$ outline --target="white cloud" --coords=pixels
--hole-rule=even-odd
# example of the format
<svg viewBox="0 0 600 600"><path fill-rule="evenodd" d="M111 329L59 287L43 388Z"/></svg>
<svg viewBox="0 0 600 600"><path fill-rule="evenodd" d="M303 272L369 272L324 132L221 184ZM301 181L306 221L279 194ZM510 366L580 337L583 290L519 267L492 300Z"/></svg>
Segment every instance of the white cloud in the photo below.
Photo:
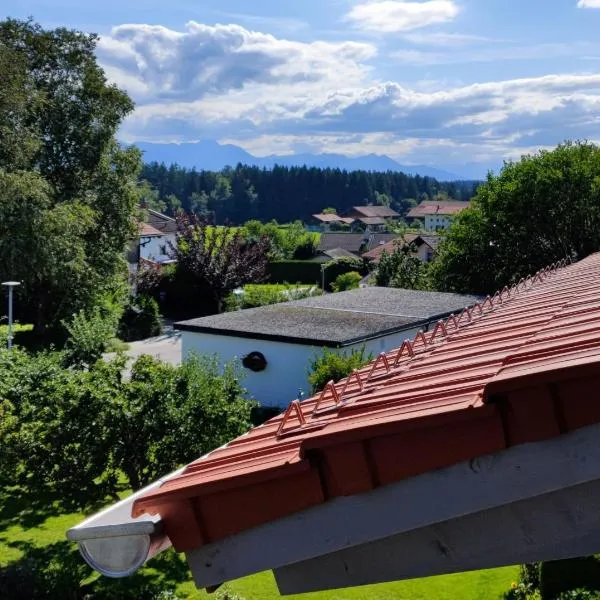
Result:
<svg viewBox="0 0 600 600"><path fill-rule="evenodd" d="M119 26L113 29L110 36L101 37L98 46L98 57L111 79L131 91L138 101L195 99L210 93L222 93L230 90L241 89L252 83L276 84L321 83L334 80L341 81L350 78L359 81L367 71L364 61L377 54L373 45L353 42L332 43L322 42L304 43L279 39L271 35L248 30L237 25L205 25L191 21L184 32L175 31L164 27L139 24Z"/></svg>
<svg viewBox="0 0 600 600"><path fill-rule="evenodd" d="M404 162L443 163L473 160L500 160L538 146L553 145L567 138L600 139L600 73L552 75L466 85L454 79L408 83L376 81L368 64L376 51L372 45L352 42L294 42L231 25L211 26L189 23L184 32L144 25L123 25L101 40L99 55L109 78L128 90L137 102L136 110L120 131L124 140L185 141L203 138L232 141L258 154L297 152L339 152L351 155L373 152L402 158ZM599 49L581 41L573 45L547 44L535 49L517 48L513 54L556 56L576 54L584 49L592 56ZM444 61L444 53L411 51L396 58L423 64ZM447 55L464 60L495 60L493 47L475 53L462 49Z"/></svg>
<svg viewBox="0 0 600 600"><path fill-rule="evenodd" d="M358 28L380 32L391 33L412 30L438 23L450 21L458 15L459 9L456 3L452 0L430 0L423 2L412 2L392 0L385 0L381 1L372 1L354 6L346 16L347 20L352 21Z"/></svg>
<svg viewBox="0 0 600 600"><path fill-rule="evenodd" d="M600 8L600 0L578 0L577 6L580 8Z"/></svg>

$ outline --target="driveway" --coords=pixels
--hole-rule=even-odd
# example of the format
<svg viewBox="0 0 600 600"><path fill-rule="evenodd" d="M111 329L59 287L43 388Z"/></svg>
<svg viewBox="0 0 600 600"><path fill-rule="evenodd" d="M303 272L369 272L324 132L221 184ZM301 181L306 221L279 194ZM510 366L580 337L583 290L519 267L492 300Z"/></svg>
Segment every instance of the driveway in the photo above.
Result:
<svg viewBox="0 0 600 600"><path fill-rule="evenodd" d="M130 365L141 355L149 355L162 361L173 365L177 365L181 364L181 337L179 332L171 330L163 335L135 342L129 342L129 350L125 353L129 358L127 372L129 372ZM104 355L108 361L115 355L112 353Z"/></svg>

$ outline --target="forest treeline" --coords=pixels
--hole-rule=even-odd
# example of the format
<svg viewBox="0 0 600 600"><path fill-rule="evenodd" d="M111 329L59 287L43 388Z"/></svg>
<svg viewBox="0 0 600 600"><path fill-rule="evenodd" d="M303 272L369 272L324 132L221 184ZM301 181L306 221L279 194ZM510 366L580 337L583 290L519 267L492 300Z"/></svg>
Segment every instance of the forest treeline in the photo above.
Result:
<svg viewBox="0 0 600 600"><path fill-rule="evenodd" d="M310 167L287 167L277 166L269 170L255 166L239 165L234 168L229 167L219 172L189 169L174 165L168 166L154 162L144 165L141 177L147 182L145 193L147 204L172 214L181 209L204 216L214 222L240 224L250 219L272 220L287 222L299 219L305 221L326 207L331 207L342 213L354 205L385 204L404 214L414 205L424 199L442 197L466 201L472 197L479 183L471 181L441 182L429 177L413 176L398 172L345 171L338 169L325 169Z"/></svg>

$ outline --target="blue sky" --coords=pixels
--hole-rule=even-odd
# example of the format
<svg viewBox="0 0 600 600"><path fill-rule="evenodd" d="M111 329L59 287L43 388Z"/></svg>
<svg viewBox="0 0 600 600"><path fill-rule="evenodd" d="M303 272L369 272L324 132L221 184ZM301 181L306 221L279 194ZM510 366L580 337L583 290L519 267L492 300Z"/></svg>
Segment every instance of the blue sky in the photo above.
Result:
<svg viewBox="0 0 600 600"><path fill-rule="evenodd" d="M137 103L136 111L122 127L121 136L128 141L190 141L204 138L237 144L258 155L304 152L336 152L353 155L375 152L389 155L406 164L425 163L446 168L482 170L542 147L551 147L566 138L600 139L600 0L433 0L411 1L381 0L244 0L107 0L97 3L68 0L4 0L5 16L33 17L47 27L62 25L100 33L98 56L110 79L127 90Z"/></svg>

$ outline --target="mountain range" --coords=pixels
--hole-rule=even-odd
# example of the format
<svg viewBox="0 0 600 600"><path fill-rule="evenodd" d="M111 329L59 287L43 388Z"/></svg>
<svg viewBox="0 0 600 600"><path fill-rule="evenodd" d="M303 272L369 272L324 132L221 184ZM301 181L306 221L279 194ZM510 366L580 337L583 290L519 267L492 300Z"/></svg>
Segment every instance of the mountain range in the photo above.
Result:
<svg viewBox="0 0 600 600"><path fill-rule="evenodd" d="M276 165L285 166L303 166L325 168L337 168L349 171L359 170L376 171L397 171L412 175L429 176L441 181L450 181L482 178L482 167L478 165L477 171L467 165L459 174L426 165L403 165L386 155L371 154L353 157L332 153L316 154L304 153L300 154L259 157L254 156L242 148L231 144L220 144L210 139L196 142L184 143L161 143L141 142L135 143L143 152L143 158L146 163L155 162L170 164L177 164L182 167L218 171L227 166L234 166L238 163L266 168L271 168Z"/></svg>

